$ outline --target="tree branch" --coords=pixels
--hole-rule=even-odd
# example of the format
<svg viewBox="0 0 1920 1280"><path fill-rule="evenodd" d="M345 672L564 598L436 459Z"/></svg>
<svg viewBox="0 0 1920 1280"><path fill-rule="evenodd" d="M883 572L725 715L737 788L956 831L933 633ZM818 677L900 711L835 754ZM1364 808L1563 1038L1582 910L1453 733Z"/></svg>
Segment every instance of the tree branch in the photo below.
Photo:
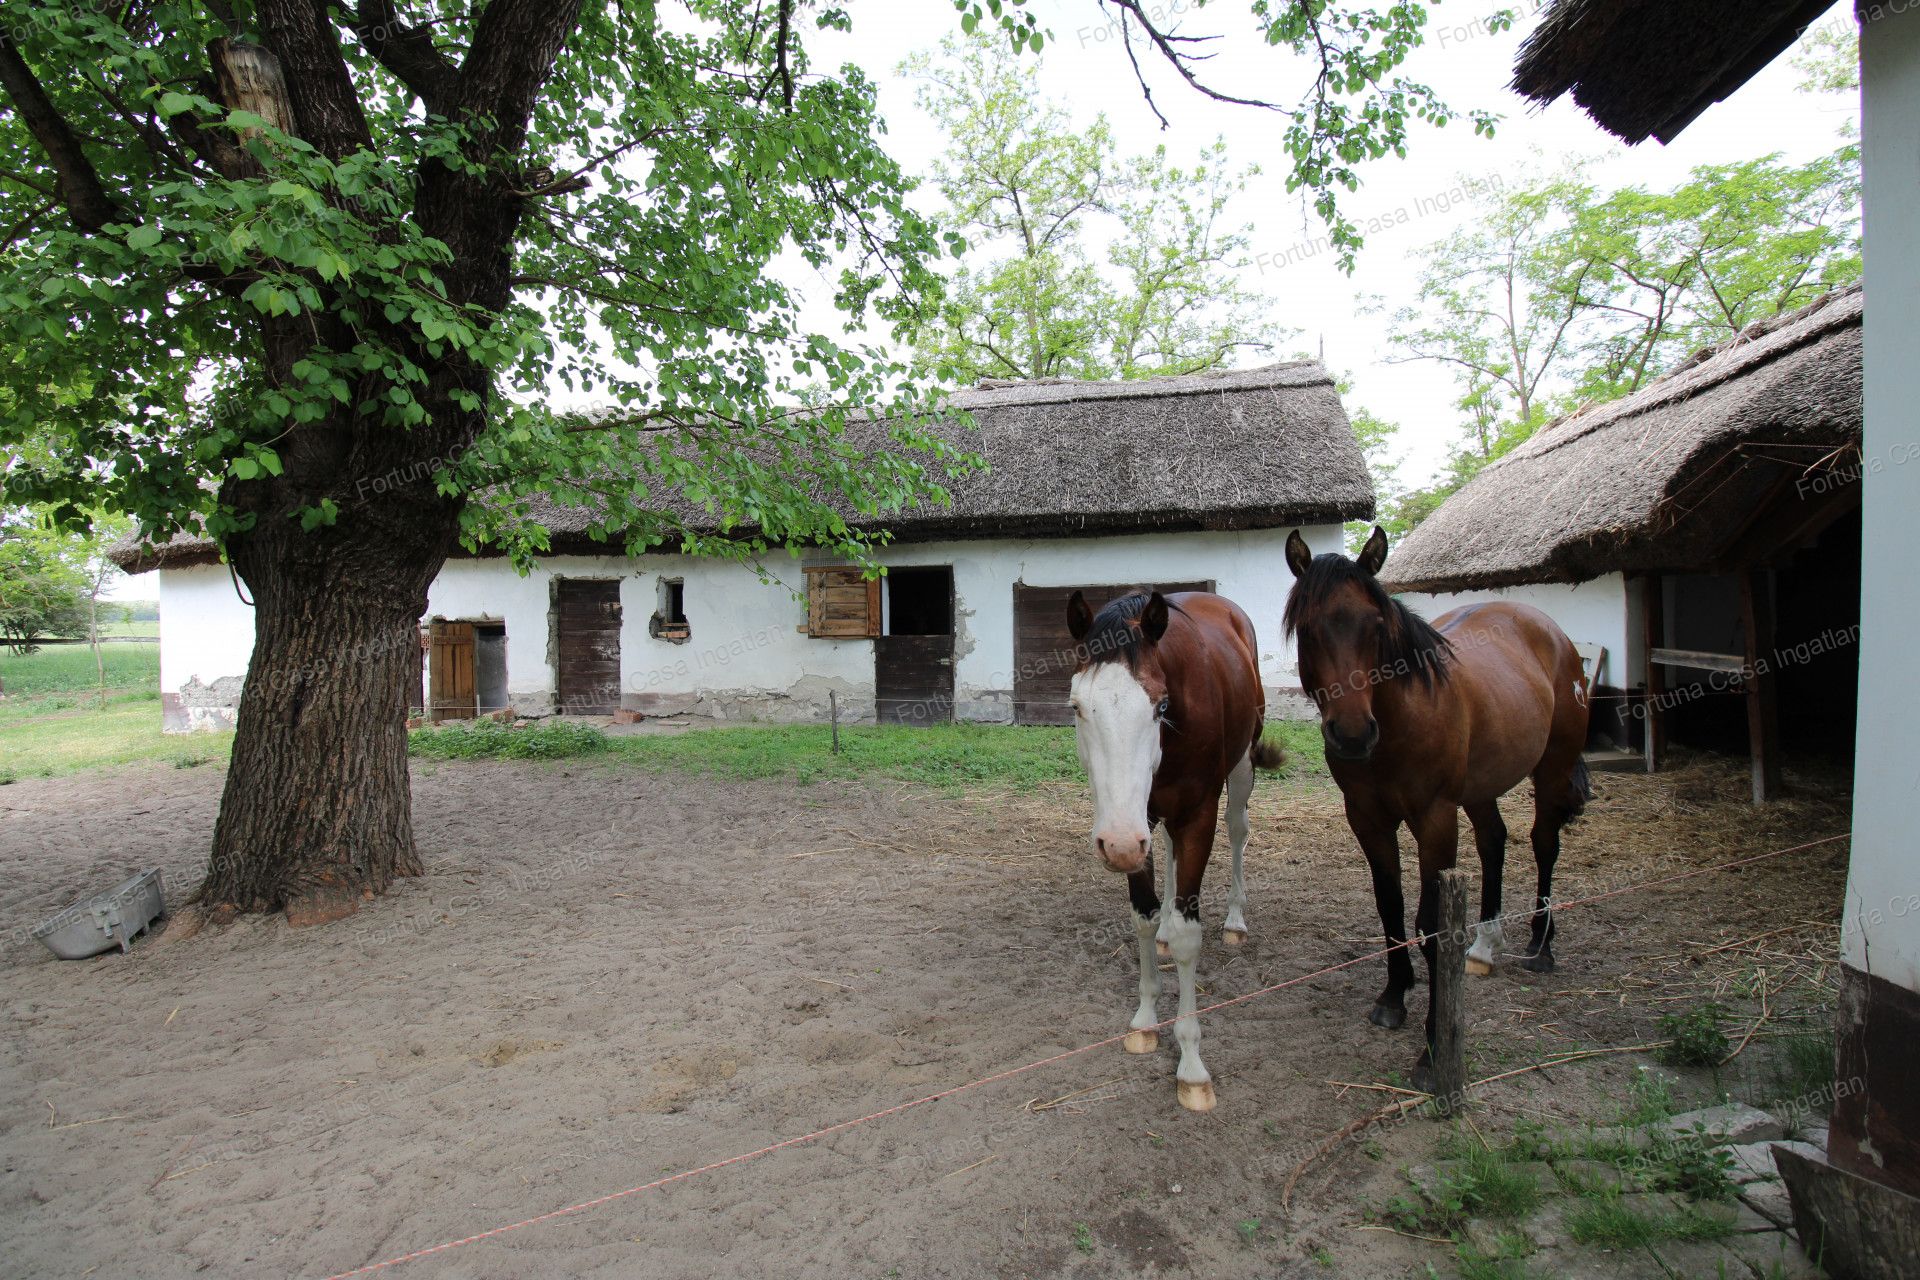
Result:
<svg viewBox="0 0 1920 1280"><path fill-rule="evenodd" d="M405 26L391 0L362 0L350 26L368 52L420 99L430 115L446 115L459 84L459 70L433 43L429 27L423 25Z"/></svg>
<svg viewBox="0 0 1920 1280"><path fill-rule="evenodd" d="M45 153L55 172L60 199L77 229L87 233L96 233L119 216L119 208L108 194L74 132L28 66L10 35L0 32L0 81L21 120Z"/></svg>

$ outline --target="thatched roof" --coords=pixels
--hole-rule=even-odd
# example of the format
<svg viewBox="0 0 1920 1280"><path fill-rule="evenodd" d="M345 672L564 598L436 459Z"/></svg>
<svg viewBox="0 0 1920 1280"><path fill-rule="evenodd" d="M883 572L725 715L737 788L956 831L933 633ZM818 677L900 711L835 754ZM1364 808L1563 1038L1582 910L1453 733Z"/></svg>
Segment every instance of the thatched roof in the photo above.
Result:
<svg viewBox="0 0 1920 1280"><path fill-rule="evenodd" d="M1668 143L1713 103L1726 98L1794 42L1835 0L1750 0L1736 4L1698 0L1557 0L1522 47L1511 88L1543 105L1569 93L1601 126L1632 144L1653 136Z"/></svg>
<svg viewBox="0 0 1920 1280"><path fill-rule="evenodd" d="M897 540L1002 537L1055 537L1154 531L1233 530L1335 522L1373 514L1372 481L1331 377L1317 361L1295 361L1255 369L1120 382L1045 381L989 384L953 397L952 404L971 413L978 432L952 428L953 442L986 458L988 468L949 483L951 506L918 506L867 523L891 530ZM126 543L114 555L128 571L213 559L215 549L205 540L178 538L157 550ZM556 549L583 537L596 521L589 509L536 501L535 514L553 534ZM677 512L699 528L704 511Z"/></svg>
<svg viewBox="0 0 1920 1280"><path fill-rule="evenodd" d="M1852 285L1797 311L1754 325L1732 340L1696 354L1686 364L1631 396L1562 418L1487 468L1439 507L1392 551L1381 577L1395 591L1456 591L1541 582L1581 582L1613 571L1702 570L1725 558L1758 509L1772 502L1832 492L1834 485L1796 485L1813 469L1847 461L1861 440L1861 291Z"/></svg>

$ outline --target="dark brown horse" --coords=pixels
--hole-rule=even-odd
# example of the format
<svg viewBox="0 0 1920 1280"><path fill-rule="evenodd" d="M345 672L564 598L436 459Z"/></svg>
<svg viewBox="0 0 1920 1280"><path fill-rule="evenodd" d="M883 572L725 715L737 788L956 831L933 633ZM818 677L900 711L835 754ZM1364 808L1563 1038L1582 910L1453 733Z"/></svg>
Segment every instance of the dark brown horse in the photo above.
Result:
<svg viewBox="0 0 1920 1280"><path fill-rule="evenodd" d="M1124 1046L1131 1053L1149 1053L1157 1049L1158 937L1174 959L1179 987L1177 1098L1189 1110L1208 1111L1215 1105L1214 1088L1199 1054L1194 971L1201 944L1198 899L1218 824L1223 786L1234 865L1224 935L1231 944L1245 940L1243 856L1248 833L1247 805L1255 767L1275 768L1283 761L1279 750L1261 741L1265 702L1252 623L1236 604L1212 593L1134 593L1111 602L1095 616L1079 591L1069 601L1068 622L1080 656L1071 684L1078 753L1091 781L1094 803L1093 849L1108 869L1126 876L1140 959L1139 1005ZM1152 832L1163 822L1170 838L1170 909L1163 920L1153 867Z"/></svg>
<svg viewBox="0 0 1920 1280"><path fill-rule="evenodd" d="M1482 870L1481 921L1467 958L1470 972L1489 973L1497 951L1506 834L1496 801L1526 777L1534 783L1535 815L1531 836L1539 879L1524 968L1545 973L1553 968L1551 886L1563 826L1579 813L1592 792L1582 754L1588 728L1588 690L1582 664L1571 642L1545 614L1526 605L1502 602L1462 607L1429 624L1388 595L1374 577L1386 559L1387 537L1377 526L1356 561L1337 554L1314 557L1297 530L1287 541L1286 558L1297 580L1285 608L1285 628L1297 638L1301 682L1319 708L1329 770L1344 794L1348 821L1369 863L1379 913L1389 942L1406 940L1397 829L1407 824L1419 848L1420 896L1415 921L1431 971L1439 873L1456 865L1460 808L1472 822ZM1388 958L1388 982L1369 1016L1379 1026L1398 1029L1406 1021L1405 993L1415 980L1410 956L1404 947ZM1430 999L1426 1039L1432 1044L1433 1013Z"/></svg>

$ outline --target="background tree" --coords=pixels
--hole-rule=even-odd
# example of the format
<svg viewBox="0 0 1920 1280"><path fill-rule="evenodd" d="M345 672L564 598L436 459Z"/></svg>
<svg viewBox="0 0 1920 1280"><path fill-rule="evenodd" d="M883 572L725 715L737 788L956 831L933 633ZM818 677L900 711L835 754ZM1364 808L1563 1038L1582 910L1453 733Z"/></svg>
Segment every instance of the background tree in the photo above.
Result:
<svg viewBox="0 0 1920 1280"><path fill-rule="evenodd" d="M0 640L16 651L27 651L42 637L85 635L87 630L87 583L84 569L69 552L69 539L47 521L43 514L24 507L0 514Z"/></svg>
<svg viewBox="0 0 1920 1280"><path fill-rule="evenodd" d="M908 324L938 288L935 234L904 202L910 182L880 147L872 83L855 67L825 75L806 56L809 31L849 24L848 9L793 0L686 0L677 7L584 0L134 0L74 5L5 0L0 65L0 345L12 351L0 421L8 500L45 502L70 525L99 507L131 515L155 539L186 529L215 538L255 609L255 643L201 903L217 911L285 909L297 924L337 917L421 865L413 844L401 706L425 590L454 546L503 548L523 567L549 546L535 499L589 507L595 533L634 553L660 544L749 559L782 544L819 544L864 557L874 540L848 520L932 498L957 456L922 428L937 396L880 353L802 326L797 299L768 267L785 251L838 278L843 327ZM1425 22L1420 6L1249 5L1268 43L1304 58L1310 87L1295 106L1238 97L1201 79L1204 42L1164 30L1133 0L1113 0L1131 58L1158 59L1200 92L1281 113L1294 177L1340 233L1339 196L1364 158L1403 150L1412 121L1450 116L1429 91L1394 74ZM964 27L999 26L1015 45L1038 49L1043 36L1018 0L955 1ZM843 429L853 405L889 420L896 449L857 448ZM592 399L608 411L568 417L550 403L556 395ZM821 408L795 413L807 385L823 389Z"/></svg>
<svg viewBox="0 0 1920 1280"><path fill-rule="evenodd" d="M1731 338L1756 320L1790 310L1860 276L1858 155L1845 149L1800 166L1775 157L1696 169L1682 185L1663 193L1635 187L1603 194L1576 172L1492 193L1467 227L1431 248L1416 303L1396 314L1390 340L1402 360L1436 360L1453 370L1463 422L1437 482L1397 494L1389 520L1409 530L1488 463L1520 444L1549 420L1580 407L1633 393L1698 349Z"/></svg>
<svg viewBox="0 0 1920 1280"><path fill-rule="evenodd" d="M913 337L920 366L966 383L985 378L1134 378L1220 367L1242 350L1269 351L1283 331L1264 315L1272 305L1238 283L1252 228L1229 220L1228 205L1257 170L1232 170L1218 141L1186 169L1172 164L1164 147L1122 160L1104 114L1083 129L1040 91L1037 69L997 39L947 40L937 56L919 55L903 68L924 82L917 100L949 138L948 150L932 167L947 206L939 225L969 247L941 305Z"/></svg>

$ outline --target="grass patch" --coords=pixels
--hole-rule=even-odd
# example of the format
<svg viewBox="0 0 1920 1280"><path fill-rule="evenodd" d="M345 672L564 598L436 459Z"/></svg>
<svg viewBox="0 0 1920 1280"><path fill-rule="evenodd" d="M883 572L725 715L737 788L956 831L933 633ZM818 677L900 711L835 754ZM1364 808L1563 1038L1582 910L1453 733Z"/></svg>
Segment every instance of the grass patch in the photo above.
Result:
<svg viewBox="0 0 1920 1280"><path fill-rule="evenodd" d="M1782 1037L1772 1045L1767 1080L1761 1089L1764 1104L1771 1108L1785 1108L1797 1123L1805 1120L1809 1112L1825 1113L1836 1081L1836 1045L1832 1027L1812 1032L1798 1032Z"/></svg>
<svg viewBox="0 0 1920 1280"><path fill-rule="evenodd" d="M818 725L752 725L698 730L676 735L634 735L611 740L616 757L653 770L680 770L738 779L792 779L803 783L873 777L911 782L953 792L984 786L1002 786L1025 791L1052 784L1084 783L1071 727L1015 726L950 723L921 727L858 725L840 729L840 753L832 753L830 727ZM1290 760L1279 776L1293 777L1325 771L1317 726L1295 722L1268 726L1267 737L1285 745Z"/></svg>
<svg viewBox="0 0 1920 1280"><path fill-rule="evenodd" d="M10 698L98 689L99 677L90 645L45 645L27 655L0 648L0 686ZM159 646L154 644L103 643L101 647L109 689L159 689Z"/></svg>
<svg viewBox="0 0 1920 1280"><path fill-rule="evenodd" d="M0 722L0 779L8 783L22 777L63 775L85 769L114 766L150 760L172 761L181 767L226 761L233 735L226 733L163 734L156 692L114 695L103 709L89 698L82 708L25 715L10 705Z"/></svg>
<svg viewBox="0 0 1920 1280"><path fill-rule="evenodd" d="M492 721L483 720L412 731L407 742L410 756L434 759L532 759L551 760L606 753L614 742L596 726L560 721L516 727Z"/></svg>
<svg viewBox="0 0 1920 1280"><path fill-rule="evenodd" d="M1716 1068L1727 1058L1731 1045L1721 1026L1728 1010L1715 1003L1708 1003L1693 1009L1662 1015L1659 1025L1659 1034L1670 1042L1659 1051L1662 1060L1677 1066Z"/></svg>
<svg viewBox="0 0 1920 1280"><path fill-rule="evenodd" d="M654 770L675 769L739 779L789 778L802 782L878 776L956 791L993 783L1024 790L1047 784L1081 780L1082 775L1070 728L993 726L956 723L919 727L893 726L848 726L840 730L841 752L832 753L830 728L816 725L760 725L700 730L672 736L632 736L614 740L615 751L623 759Z"/></svg>
<svg viewBox="0 0 1920 1280"><path fill-rule="evenodd" d="M1658 1213L1641 1212L1615 1195L1591 1199L1567 1215L1566 1226L1569 1234L1576 1242L1611 1248L1634 1248L1670 1241L1700 1241L1718 1239L1731 1234L1731 1227L1723 1221L1708 1216L1688 1206Z"/></svg>

